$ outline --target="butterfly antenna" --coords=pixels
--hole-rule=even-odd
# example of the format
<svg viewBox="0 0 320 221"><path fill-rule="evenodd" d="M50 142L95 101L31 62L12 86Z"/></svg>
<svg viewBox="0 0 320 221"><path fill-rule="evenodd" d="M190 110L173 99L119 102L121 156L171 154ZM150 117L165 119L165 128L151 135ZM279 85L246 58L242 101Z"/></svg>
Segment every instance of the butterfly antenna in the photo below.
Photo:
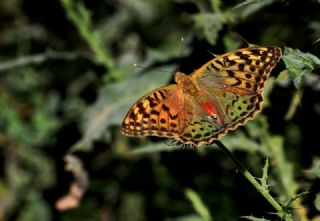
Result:
<svg viewBox="0 0 320 221"><path fill-rule="evenodd" d="M241 40L245 42L249 48L252 47L256 47L259 45L252 44L247 41L244 37L239 34L238 35L238 36Z"/></svg>
<svg viewBox="0 0 320 221"><path fill-rule="evenodd" d="M215 54L209 50L206 51L209 52L214 58L219 56Z"/></svg>
<svg viewBox="0 0 320 221"><path fill-rule="evenodd" d="M137 64L133 64L133 67L137 68L146 69L147 67ZM156 71L168 73L172 73L171 72L164 70L160 69L156 69Z"/></svg>
<svg viewBox="0 0 320 221"><path fill-rule="evenodd" d="M182 56L183 51L184 47L184 37L181 37L180 41L181 40L180 42L181 46L180 44L180 49L179 64L179 70L178 68L179 72L181 70Z"/></svg>

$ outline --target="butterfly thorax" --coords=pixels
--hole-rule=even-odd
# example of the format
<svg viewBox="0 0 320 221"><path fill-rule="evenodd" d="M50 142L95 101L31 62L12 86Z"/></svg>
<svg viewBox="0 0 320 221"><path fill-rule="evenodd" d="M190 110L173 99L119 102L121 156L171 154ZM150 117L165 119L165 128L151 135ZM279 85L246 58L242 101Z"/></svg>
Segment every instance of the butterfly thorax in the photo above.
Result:
<svg viewBox="0 0 320 221"><path fill-rule="evenodd" d="M181 72L177 72L175 76L175 80L178 86L178 87L182 88L184 94L187 94L191 96L195 99L196 103L193 103L197 106L201 108L201 112L212 118L215 121L217 117L217 114L213 104L212 103L208 98L196 85L193 81L192 77L188 76Z"/></svg>
<svg viewBox="0 0 320 221"><path fill-rule="evenodd" d="M182 88L183 92L191 95L192 96L196 96L198 93L199 92L196 86L192 80L192 78L181 72L176 72L175 76L175 80L178 86L178 87Z"/></svg>

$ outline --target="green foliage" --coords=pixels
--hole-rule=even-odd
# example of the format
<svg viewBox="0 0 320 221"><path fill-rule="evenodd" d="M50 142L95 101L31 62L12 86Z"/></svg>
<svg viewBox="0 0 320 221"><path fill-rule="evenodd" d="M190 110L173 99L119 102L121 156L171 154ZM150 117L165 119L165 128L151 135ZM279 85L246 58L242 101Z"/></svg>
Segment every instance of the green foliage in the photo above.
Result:
<svg viewBox="0 0 320 221"><path fill-rule="evenodd" d="M263 8L268 6L277 1L275 0L247 0L240 3L233 8L234 12L238 12L236 14L239 19L244 19L253 14L258 12L258 11L263 9Z"/></svg>
<svg viewBox="0 0 320 221"><path fill-rule="evenodd" d="M292 79L296 88L300 88L302 81L303 77L312 74L315 69L319 69L320 67L320 59L314 55L313 55L309 53L304 53L297 49L288 48L286 47L284 51L283 61L285 62L288 71L290 76Z"/></svg>
<svg viewBox="0 0 320 221"><path fill-rule="evenodd" d="M320 211L320 193L317 193L314 203L317 210Z"/></svg>
<svg viewBox="0 0 320 221"><path fill-rule="evenodd" d="M102 87L98 93L98 100L88 108L84 114L84 120L81 127L84 128L83 136L79 142L75 146L76 150L85 150L80 147L91 147L93 142L103 135L108 127L112 125L120 125L122 121L123 117L126 113L126 107L135 102L139 97L143 96L146 92L158 87L165 85L169 77L169 73L162 73L156 70L155 70L137 78L133 77L131 81L119 82L120 83L109 84L104 87ZM148 85L147 88L143 87L137 87L137 85ZM170 70L170 67L162 67L163 69Z"/></svg>
<svg viewBox="0 0 320 221"><path fill-rule="evenodd" d="M247 0L243 1L195 0L75 1L70 0L50 1L23 1L1 0L0 6L0 220L112 220L126 220L139 221L154 220L179 221L237 220L241 217L250 220L319 220L319 190L316 186L320 177L320 162L317 151L318 131L312 128L320 124L320 80L319 73L320 5L318 1ZM196 150L179 150L170 141L156 138L127 138L120 133L121 122L128 109L137 99L153 89L173 82L173 73L178 70L190 74L211 58L213 54L220 54L238 48L247 46L247 42L259 45L285 45L283 59L274 70L265 86L263 111L254 119L236 131L222 138L221 142L245 165L245 180L235 172L242 172L214 145L203 146ZM81 162L90 181L88 186L76 182L76 175L65 169L64 157L71 151ZM74 208L66 206L64 211L57 210L56 202L64 196L72 196ZM70 188L74 182L79 186L74 189ZM78 189L87 191L79 196ZM134 63L143 67L133 67Z"/></svg>
<svg viewBox="0 0 320 221"><path fill-rule="evenodd" d="M314 177L320 178L320 158L318 157L317 157L313 159L312 165L310 170L310 174Z"/></svg>
<svg viewBox="0 0 320 221"><path fill-rule="evenodd" d="M264 189L268 190L269 186L268 188L267 180L268 176L269 162L268 157L265 162L265 164L263 168L263 174L261 180L261 184Z"/></svg>
<svg viewBox="0 0 320 221"><path fill-rule="evenodd" d="M204 14L199 14L194 17L195 25L199 28L210 44L215 45L219 35L219 31L221 31L223 26L223 18L221 18L221 15L217 14L206 14L202 13Z"/></svg>
<svg viewBox="0 0 320 221"><path fill-rule="evenodd" d="M114 79L118 79L122 76L115 67L114 62L109 54L103 49L103 45L100 39L94 31L92 30L91 25L90 13L81 2L74 3L73 1L69 0L61 0L62 5L67 13L68 18L73 22L79 31L81 35L86 41L97 57L97 60L101 62L109 72L109 76L110 76Z"/></svg>
<svg viewBox="0 0 320 221"><path fill-rule="evenodd" d="M242 216L242 218L244 218L248 220L255 221L270 221L270 220L262 218L258 218L251 216Z"/></svg>
<svg viewBox="0 0 320 221"><path fill-rule="evenodd" d="M211 221L212 219L210 213L208 209L202 201L196 192L190 189L186 189L185 192L185 193L187 197L191 202L193 206L193 207L202 219L204 221Z"/></svg>

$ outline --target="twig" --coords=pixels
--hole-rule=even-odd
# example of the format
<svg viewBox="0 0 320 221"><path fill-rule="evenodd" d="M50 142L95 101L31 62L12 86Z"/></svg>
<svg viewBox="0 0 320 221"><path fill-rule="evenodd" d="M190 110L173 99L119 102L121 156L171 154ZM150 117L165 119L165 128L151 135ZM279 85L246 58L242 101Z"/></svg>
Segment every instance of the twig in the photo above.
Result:
<svg viewBox="0 0 320 221"><path fill-rule="evenodd" d="M240 162L228 149L221 141L216 141L215 144L225 152L234 162L238 167L240 171L249 182L257 189L272 206L277 210L278 214L283 215L284 220L289 221L293 221L293 220L289 214L285 212L281 205L270 195L267 189L263 188L263 187L250 173Z"/></svg>

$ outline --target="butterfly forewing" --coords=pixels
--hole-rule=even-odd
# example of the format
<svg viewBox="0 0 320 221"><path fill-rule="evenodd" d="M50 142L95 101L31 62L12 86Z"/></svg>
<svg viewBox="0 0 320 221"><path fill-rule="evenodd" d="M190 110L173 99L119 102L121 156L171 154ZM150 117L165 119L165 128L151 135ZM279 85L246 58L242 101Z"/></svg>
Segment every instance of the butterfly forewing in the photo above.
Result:
<svg viewBox="0 0 320 221"><path fill-rule="evenodd" d="M184 120L181 114L183 107L182 93L176 85L170 85L154 90L138 100L131 108L128 112L122 124L122 131L125 135L132 136L159 136L164 137L173 138L177 137L182 129L183 122Z"/></svg>
<svg viewBox="0 0 320 221"><path fill-rule="evenodd" d="M223 89L223 90L242 95L252 95L261 93L264 86L264 82L266 81L269 74L281 57L281 49L277 47L254 47L250 48L246 48L242 49L222 55L210 61L197 70L192 77L201 85Z"/></svg>

